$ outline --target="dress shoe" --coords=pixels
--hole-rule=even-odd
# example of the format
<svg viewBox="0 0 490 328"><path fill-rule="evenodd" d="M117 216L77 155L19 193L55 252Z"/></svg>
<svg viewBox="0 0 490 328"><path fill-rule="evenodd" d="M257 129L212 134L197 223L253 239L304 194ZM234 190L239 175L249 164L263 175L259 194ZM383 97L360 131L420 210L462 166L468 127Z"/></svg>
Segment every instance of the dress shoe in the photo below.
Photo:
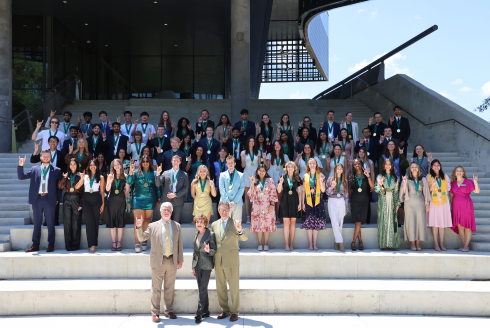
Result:
<svg viewBox="0 0 490 328"><path fill-rule="evenodd" d="M39 251L39 247L33 246L31 246L31 248L25 250L25 252L35 252Z"/></svg>
<svg viewBox="0 0 490 328"><path fill-rule="evenodd" d="M152 321L155 322L160 322L160 319L158 315L152 315Z"/></svg>
<svg viewBox="0 0 490 328"><path fill-rule="evenodd" d="M167 312L169 313L165 313L165 316L169 318L170 319L177 319L177 316L172 312Z"/></svg>
<svg viewBox="0 0 490 328"><path fill-rule="evenodd" d="M210 317L210 312L206 312L208 313L203 313L202 317L204 317L202 318Z"/></svg>
<svg viewBox="0 0 490 328"><path fill-rule="evenodd" d="M238 320L238 315L236 314L232 314L230 318L230 322L233 322Z"/></svg>
<svg viewBox="0 0 490 328"><path fill-rule="evenodd" d="M227 313L224 312L220 314L217 318L218 319L224 319L229 316Z"/></svg>
<svg viewBox="0 0 490 328"><path fill-rule="evenodd" d="M198 324L202 322L202 316L196 316L195 319L195 323Z"/></svg>
<svg viewBox="0 0 490 328"><path fill-rule="evenodd" d="M54 246L53 245L49 245L46 251L47 252L53 252L54 250Z"/></svg>

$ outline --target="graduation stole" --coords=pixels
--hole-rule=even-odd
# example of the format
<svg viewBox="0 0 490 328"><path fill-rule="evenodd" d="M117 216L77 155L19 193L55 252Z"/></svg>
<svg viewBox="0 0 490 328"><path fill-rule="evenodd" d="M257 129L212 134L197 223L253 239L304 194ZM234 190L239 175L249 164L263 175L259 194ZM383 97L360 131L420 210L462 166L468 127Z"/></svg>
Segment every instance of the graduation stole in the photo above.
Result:
<svg viewBox="0 0 490 328"><path fill-rule="evenodd" d="M307 204L311 207L313 207L312 202L311 196L310 181L310 174L305 174L304 176L305 182L304 184L307 202ZM318 175L316 179L316 193L315 206L319 205L320 201L320 197L321 187L320 185L321 175Z"/></svg>
<svg viewBox="0 0 490 328"><path fill-rule="evenodd" d="M446 179L441 179L441 205L445 204L447 200L446 189L447 191L447 183ZM436 190L435 189L432 193L432 200L435 205L439 207L438 195L438 191ZM430 175L429 176L429 183L432 187L433 182L437 180Z"/></svg>

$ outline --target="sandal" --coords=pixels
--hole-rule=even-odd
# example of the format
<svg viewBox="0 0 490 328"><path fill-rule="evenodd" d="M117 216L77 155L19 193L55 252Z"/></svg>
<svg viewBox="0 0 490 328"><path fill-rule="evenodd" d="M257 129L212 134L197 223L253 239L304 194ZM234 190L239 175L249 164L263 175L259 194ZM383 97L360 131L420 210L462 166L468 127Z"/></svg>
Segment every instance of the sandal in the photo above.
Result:
<svg viewBox="0 0 490 328"><path fill-rule="evenodd" d="M145 241L141 243L141 249L142 251L146 251L147 249L147 241Z"/></svg>
<svg viewBox="0 0 490 328"><path fill-rule="evenodd" d="M97 247L93 246L91 248L90 246L89 252L91 253L95 253L96 248Z"/></svg>
<svg viewBox="0 0 490 328"><path fill-rule="evenodd" d="M117 250L116 246L117 246L117 242L113 242L113 244L112 242L113 246L111 250L112 251L116 251ZM115 243L116 245L114 245Z"/></svg>
<svg viewBox="0 0 490 328"><path fill-rule="evenodd" d="M314 251L318 251L319 249L315 246L313 249Z"/></svg>
<svg viewBox="0 0 490 328"><path fill-rule="evenodd" d="M351 244L351 249L352 251L356 251L356 244L357 243L353 242Z"/></svg>
<svg viewBox="0 0 490 328"><path fill-rule="evenodd" d="M339 249L341 252L345 252L344 246L343 243L339 243Z"/></svg>
<svg viewBox="0 0 490 328"><path fill-rule="evenodd" d="M122 246L121 242L117 242L119 243L119 247L116 248L116 251L122 251Z"/></svg>
<svg viewBox="0 0 490 328"><path fill-rule="evenodd" d="M364 250L363 242L361 240L359 243L359 250L362 251Z"/></svg>
<svg viewBox="0 0 490 328"><path fill-rule="evenodd" d="M313 251L313 247L310 246L308 249L309 251Z"/></svg>
<svg viewBox="0 0 490 328"><path fill-rule="evenodd" d="M141 250L139 242L138 244L135 244L135 251L136 253L140 253Z"/></svg>

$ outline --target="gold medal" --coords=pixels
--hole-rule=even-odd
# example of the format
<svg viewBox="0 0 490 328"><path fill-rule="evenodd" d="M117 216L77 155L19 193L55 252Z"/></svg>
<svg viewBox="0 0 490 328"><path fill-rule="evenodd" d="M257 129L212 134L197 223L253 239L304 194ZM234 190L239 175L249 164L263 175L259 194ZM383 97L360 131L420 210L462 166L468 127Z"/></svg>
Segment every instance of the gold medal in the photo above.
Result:
<svg viewBox="0 0 490 328"><path fill-rule="evenodd" d="M266 141L269 142L269 138L266 138Z"/></svg>
<svg viewBox="0 0 490 328"><path fill-rule="evenodd" d="M292 195L293 193L294 192L290 190L288 193L290 194L288 195Z"/></svg>
<svg viewBox="0 0 490 328"><path fill-rule="evenodd" d="M277 171L281 170L280 169L277 165L276 170Z"/></svg>
<svg viewBox="0 0 490 328"><path fill-rule="evenodd" d="M252 161L251 166L254 166L254 162L253 163Z"/></svg>
<svg viewBox="0 0 490 328"><path fill-rule="evenodd" d="M144 187L147 188L148 187L148 183L144 183Z"/></svg>
<svg viewBox="0 0 490 328"><path fill-rule="evenodd" d="M201 193L201 198L204 198L205 196L205 194L203 193Z"/></svg>
<svg viewBox="0 0 490 328"><path fill-rule="evenodd" d="M260 193L260 197L263 197L264 195L264 193Z"/></svg>
<svg viewBox="0 0 490 328"><path fill-rule="evenodd" d="M82 166L82 164L79 164L79 168L83 167Z"/></svg>
<svg viewBox="0 0 490 328"><path fill-rule="evenodd" d="M362 188L358 188L358 192L362 192Z"/></svg>
<svg viewBox="0 0 490 328"><path fill-rule="evenodd" d="M342 154L344 157L346 154L345 150Z"/></svg>
<svg viewBox="0 0 490 328"><path fill-rule="evenodd" d="M116 195L119 194L119 190L115 190L115 193Z"/></svg>
<svg viewBox="0 0 490 328"><path fill-rule="evenodd" d="M91 190L88 192L93 193L93 189L89 189Z"/></svg>
<svg viewBox="0 0 490 328"><path fill-rule="evenodd" d="M73 187L71 189L70 187L70 192L74 192L75 191Z"/></svg>
<svg viewBox="0 0 490 328"><path fill-rule="evenodd" d="M352 139L352 137L353 136L349 135L349 138Z"/></svg>

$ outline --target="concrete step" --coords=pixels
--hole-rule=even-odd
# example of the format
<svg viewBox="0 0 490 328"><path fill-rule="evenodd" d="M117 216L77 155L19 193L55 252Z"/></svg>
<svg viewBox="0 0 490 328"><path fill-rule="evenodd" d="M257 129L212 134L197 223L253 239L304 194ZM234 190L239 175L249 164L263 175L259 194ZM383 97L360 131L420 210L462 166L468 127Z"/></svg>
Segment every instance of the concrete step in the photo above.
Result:
<svg viewBox="0 0 490 328"><path fill-rule="evenodd" d="M0 252L9 252L11 249L11 243L9 242L0 242Z"/></svg>
<svg viewBox="0 0 490 328"><path fill-rule="evenodd" d="M475 203L490 203L490 196L481 196L480 194L476 194L472 193L471 196L472 201Z"/></svg>
<svg viewBox="0 0 490 328"><path fill-rule="evenodd" d="M27 201L27 199L29 192L28 188L23 187L25 188L22 190L6 190L0 191L0 200L4 197L9 197L22 198Z"/></svg>
<svg viewBox="0 0 490 328"><path fill-rule="evenodd" d="M484 233L480 233L476 232L478 233L473 233L471 239L472 242L489 242L490 244L490 234Z"/></svg>
<svg viewBox="0 0 490 328"><path fill-rule="evenodd" d="M476 227L476 232L479 233L490 233L490 224L489 225L481 225L477 224ZM490 219L489 218L489 223L490 223Z"/></svg>
<svg viewBox="0 0 490 328"><path fill-rule="evenodd" d="M240 279L240 310L244 313L306 313L348 313L438 315L450 315L487 316L490 299L490 282L457 281L445 280L354 280L344 279L306 280L288 279L274 280ZM47 280L5 280L0 285L0 315L93 314L148 313L151 282L147 279L106 279L90 280L70 279L66 280L51 279ZM178 279L175 284L174 303L174 313L193 313L196 309L198 293L196 279ZM210 312L220 313L216 291L216 280L211 280L209 286ZM467 306L470 299L472 306Z"/></svg>
<svg viewBox="0 0 490 328"><path fill-rule="evenodd" d="M476 225L478 230L478 226L485 225L490 225L490 217L486 218L483 218L475 217Z"/></svg>
<svg viewBox="0 0 490 328"><path fill-rule="evenodd" d="M10 242L10 233L6 234L0 234L0 243L3 242Z"/></svg>
<svg viewBox="0 0 490 328"><path fill-rule="evenodd" d="M31 221L29 217L23 218L25 217L13 218L1 218L0 216L0 228L5 227L11 228L14 226L23 226L31 223Z"/></svg>
<svg viewBox="0 0 490 328"><path fill-rule="evenodd" d="M11 228L12 244L14 250L20 250L28 248L31 244L33 227L32 225L18 226ZM376 224L362 226L362 237L365 249L378 249L378 230ZM318 247L321 249L333 249L334 245L334 241L333 232L330 224L327 224L327 229L319 232L318 241ZM283 225L279 225L277 232L270 233L269 246L271 250L280 250L284 249ZM183 244L185 248L192 248L192 244L196 229L192 224L182 224ZM112 246L110 232L104 225L99 227L99 237L98 239L99 249L110 249ZM445 229L445 246L449 249L456 249L461 247L461 241L458 235L450 229ZM300 224L296 224L297 229L294 244L295 248L302 249L307 249L309 245L307 234L305 230L300 229ZM134 249L134 233L132 225L127 225L124 229L122 240L122 247L126 249ZM257 249L258 242L256 233L250 233L250 226L245 224L244 228L248 235L248 240L239 244L242 249ZM350 223L345 223L342 230L345 247L349 249L349 244L353 237L354 228L354 224ZM55 228L55 248L60 250L65 248L64 241L64 227L61 225ZM428 240L421 243L423 249L433 249L433 242L431 228L428 228ZM47 249L47 228L43 227L41 233L41 240L40 249ZM85 226L83 225L81 231L81 249L87 248L87 243ZM409 242L401 242L401 249L410 249Z"/></svg>
<svg viewBox="0 0 490 328"><path fill-rule="evenodd" d="M470 249L474 251L481 252L486 252L490 251L490 242L477 242L472 241L471 243L470 241Z"/></svg>
<svg viewBox="0 0 490 328"><path fill-rule="evenodd" d="M18 179L18 177L16 169L12 169L11 172L6 173L2 173L0 176L0 182L2 182L2 180L9 179Z"/></svg>
<svg viewBox="0 0 490 328"><path fill-rule="evenodd" d="M1 179L0 177L0 186L12 186L16 184L22 186L23 188L28 190L30 183L30 179L21 180L15 179L9 178L11 179Z"/></svg>
<svg viewBox="0 0 490 328"><path fill-rule="evenodd" d="M325 250L313 252L303 249L295 249L292 253L281 250L272 250L264 253L251 249L242 249L240 253L240 279L415 279L490 279L490 272L487 270L490 264L490 253L463 253L453 250L438 252L432 249L426 249L421 252L414 252L407 250L388 252L372 249L354 252L347 249L345 253L333 250ZM52 254L41 251L33 253L18 251L0 254L0 277L8 280L15 279L151 279L151 270L148 265L150 249L142 253L135 253L133 249L126 249L116 253L109 250L97 250L95 254L90 254L85 248L78 251L55 250ZM184 249L184 257L183 268L177 272L177 279L191 278L192 249Z"/></svg>
<svg viewBox="0 0 490 328"><path fill-rule="evenodd" d="M30 218L30 211L28 210L20 210L18 211L0 211L0 221L9 220L7 219L14 218Z"/></svg>
<svg viewBox="0 0 490 328"><path fill-rule="evenodd" d="M23 201L20 203L11 203L7 204L3 202L0 202L0 212L5 211L28 211L30 210L30 206L27 202L27 199L23 198Z"/></svg>
<svg viewBox="0 0 490 328"><path fill-rule="evenodd" d="M488 210L475 210L475 218L490 218L490 211Z"/></svg>
<svg viewBox="0 0 490 328"><path fill-rule="evenodd" d="M490 196L490 190L482 190L482 186L484 185L480 185L480 189L481 189L479 194L476 195L480 196Z"/></svg>
<svg viewBox="0 0 490 328"><path fill-rule="evenodd" d="M27 204L27 193L25 196L17 197L4 196L0 195L0 204L3 204L7 205L12 204Z"/></svg>
<svg viewBox="0 0 490 328"><path fill-rule="evenodd" d="M29 186L29 181L30 180L15 180L19 182L18 184L13 184L5 183L0 181L0 191L26 191L28 194ZM26 183L25 181L26 181L28 182Z"/></svg>
<svg viewBox="0 0 490 328"><path fill-rule="evenodd" d="M462 166L466 169L465 170L473 168L471 167L473 163L471 162L456 161L452 162L453 161L447 161L444 159L440 160L440 161L444 169L450 167L452 172L452 168L456 167L457 166Z"/></svg>
<svg viewBox="0 0 490 328"><path fill-rule="evenodd" d="M474 204L474 209L477 210L490 210L490 203L474 203L473 206Z"/></svg>

